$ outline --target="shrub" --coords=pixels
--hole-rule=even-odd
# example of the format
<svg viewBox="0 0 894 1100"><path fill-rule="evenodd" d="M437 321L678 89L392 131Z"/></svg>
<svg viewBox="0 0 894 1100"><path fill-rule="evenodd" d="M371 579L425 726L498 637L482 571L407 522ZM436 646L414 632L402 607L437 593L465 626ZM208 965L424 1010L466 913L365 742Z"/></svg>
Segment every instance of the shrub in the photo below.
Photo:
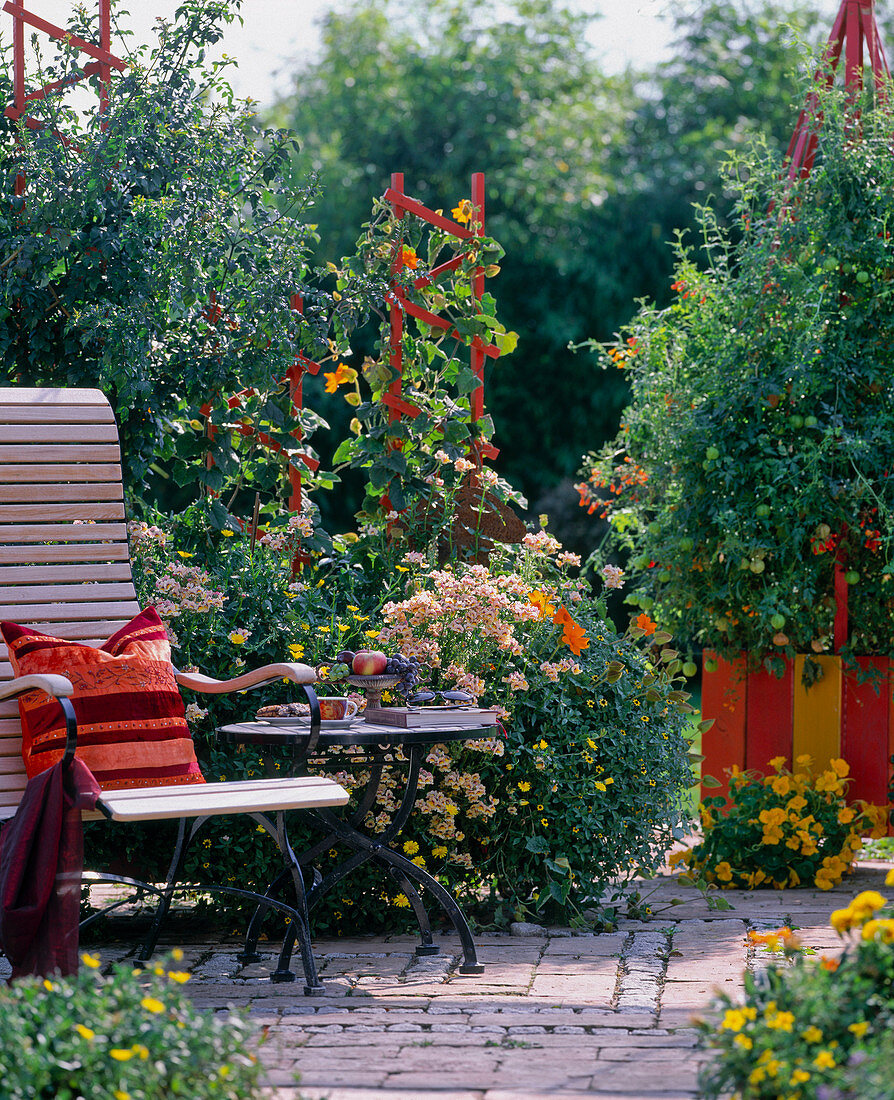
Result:
<svg viewBox="0 0 894 1100"><path fill-rule="evenodd" d="M456 564L434 569L417 551L403 557L411 569L408 599L383 607L386 624L381 637L426 660L437 683L468 688L484 702L500 708L507 732L497 751L477 758L466 749L451 749L455 772L472 769L494 805L495 813L472 812L444 823L448 841L467 850L451 857L483 872L516 918L530 909L553 919L579 918L582 906L627 876L656 867L682 818L681 794L691 782L685 733L687 704L673 682L680 665L673 650L658 651L668 640L645 615L622 637L607 618L604 601L588 595L583 584L567 576L577 557L563 553L555 539L543 531L525 537L523 546L492 554L488 566Z"/></svg>
<svg viewBox="0 0 894 1100"><path fill-rule="evenodd" d="M776 934L752 936L752 940L784 953L786 965L771 965L763 977L746 974L744 1002L738 1003L726 994L715 1001L713 1018L700 1024L703 1043L718 1054L703 1070L701 1084L705 1100L715 1100L732 1092L742 1100L845 1100L858 1097L888 1100L894 1095L890 1072L890 1031L894 1018L894 911L877 891L866 891L856 896L847 908L832 913L831 924L848 942L841 958L806 959L788 928ZM894 871L889 873L885 884L894 887Z"/></svg>
<svg viewBox="0 0 894 1100"><path fill-rule="evenodd" d="M130 965L117 965L107 977L98 972L99 960L86 953L80 974L69 978L23 979L0 991L0 1090L6 1100L81 1100L164 1100L172 1096L248 1100L259 1095L260 1066L246 1048L251 1032L246 1017L234 1012L224 1017L198 1011L178 987L190 975L158 964L150 971L133 970Z"/></svg>
<svg viewBox="0 0 894 1100"><path fill-rule="evenodd" d="M737 222L730 236L717 227L709 210L703 211L703 270L681 245L675 275L676 299L666 310L644 305L613 347L600 353L605 368L623 368L634 391L617 438L587 460L580 492L587 508L608 512L614 541L628 550L640 584L630 597L689 647L710 647L728 658L747 651L782 672L778 656L831 651L834 615L833 567L840 559L849 585L850 632L846 652L891 654L893 451L889 394L894 361L891 302L894 244L891 229L894 166L889 147L892 105L882 97L862 104L859 124L847 99L832 91L819 97L817 161L810 176L789 182L779 161L758 149L734 165L731 182L739 194Z"/></svg>
<svg viewBox="0 0 894 1100"><path fill-rule="evenodd" d="M772 759L773 775L731 770L728 801L721 797L706 798L700 809L704 837L694 848L672 855L672 862L686 865L689 876L726 888L763 886L778 888L809 884L828 891L850 870L864 835L883 836L887 829L885 810L859 800L850 806L845 799L849 766L843 759L831 760L827 769L814 775L809 755L797 757L798 770L793 773L786 768L784 756Z"/></svg>

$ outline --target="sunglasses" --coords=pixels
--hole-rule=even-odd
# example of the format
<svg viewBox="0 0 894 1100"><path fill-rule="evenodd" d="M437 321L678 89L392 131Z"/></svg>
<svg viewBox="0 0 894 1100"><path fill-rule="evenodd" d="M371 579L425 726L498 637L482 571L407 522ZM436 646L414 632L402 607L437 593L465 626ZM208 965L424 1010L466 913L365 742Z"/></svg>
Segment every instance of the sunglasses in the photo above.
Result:
<svg viewBox="0 0 894 1100"><path fill-rule="evenodd" d="M436 699L441 699L447 706L458 706L475 702L475 697L466 692L458 690L432 691L424 690L406 698L407 704L413 706L431 702Z"/></svg>

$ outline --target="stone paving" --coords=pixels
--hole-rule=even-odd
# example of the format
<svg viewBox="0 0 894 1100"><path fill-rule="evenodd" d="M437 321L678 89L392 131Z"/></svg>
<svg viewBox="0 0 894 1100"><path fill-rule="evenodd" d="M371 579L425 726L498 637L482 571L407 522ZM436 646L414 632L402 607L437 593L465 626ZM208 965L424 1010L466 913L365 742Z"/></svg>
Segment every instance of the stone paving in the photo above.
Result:
<svg viewBox="0 0 894 1100"><path fill-rule="evenodd" d="M399 936L315 941L315 953L327 991L324 997L304 997L300 985L270 984L265 963L239 966L236 943L194 943L187 947L185 965L194 975L186 988L198 1006L211 1010L247 1005L257 1023L270 1100L575 1100L588 1095L607 1100L691 1100L698 1097L697 1072L705 1054L699 1051L692 1017L707 1012L715 990L739 991L744 970L766 966L766 953L747 947L747 930L767 930L787 924L796 929L805 946L830 954L840 950L840 941L828 924L829 914L863 889L882 889L888 863L861 863L853 876L833 891L722 892L732 909L713 910L699 893L665 877L640 885L656 913L649 922L623 920L615 933L581 935L566 929L541 929L531 936L483 935L475 938L485 973L471 977L456 973L461 951L454 936L439 936L440 955L416 958L413 937ZM127 956L126 948L111 946L98 949L106 962Z"/></svg>

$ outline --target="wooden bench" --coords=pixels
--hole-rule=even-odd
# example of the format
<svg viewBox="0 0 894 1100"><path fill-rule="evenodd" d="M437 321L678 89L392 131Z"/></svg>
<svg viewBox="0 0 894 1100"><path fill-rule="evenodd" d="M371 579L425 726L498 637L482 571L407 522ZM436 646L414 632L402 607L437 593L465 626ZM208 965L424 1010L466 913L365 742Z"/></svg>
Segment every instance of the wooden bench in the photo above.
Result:
<svg viewBox="0 0 894 1100"><path fill-rule="evenodd" d="M139 612L130 565L117 428L112 410L105 396L97 390L0 388L0 618L31 626L46 634L98 646ZM203 887L255 900L296 920L305 975L305 993L322 992L311 953L303 880L285 831L284 811L346 804L350 796L337 782L307 776L104 791L97 809L110 820L120 822L178 819L181 826L167 881L163 887L110 875L92 875L93 881L122 882L160 898L155 921L139 956L145 960L154 949L162 919L169 907L183 853L196 832L210 816L248 813L275 839L295 887L294 905L247 890L219 886ZM60 699L69 731L68 758L75 752L76 724L68 697L74 689L64 675L14 678L6 646L0 637L0 822L14 814L26 784L17 696L36 687ZM313 741L318 736L319 708L312 686L316 672L305 664L272 664L222 682L200 674L175 673L178 684L191 690L215 694L244 690L286 678L301 686L311 705ZM289 967L291 938L286 935L275 980L294 980Z"/></svg>

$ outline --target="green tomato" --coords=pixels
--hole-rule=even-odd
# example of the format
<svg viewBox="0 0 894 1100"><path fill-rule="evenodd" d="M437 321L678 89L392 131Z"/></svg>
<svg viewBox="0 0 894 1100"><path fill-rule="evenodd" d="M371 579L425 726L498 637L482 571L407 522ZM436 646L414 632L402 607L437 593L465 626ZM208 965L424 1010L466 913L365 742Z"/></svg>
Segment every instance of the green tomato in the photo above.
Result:
<svg viewBox="0 0 894 1100"><path fill-rule="evenodd" d="M720 457L720 453L718 449L713 446L709 446L706 450L705 454L707 459L711 461L716 461Z"/></svg>
<svg viewBox="0 0 894 1100"><path fill-rule="evenodd" d="M765 518L770 515L771 509L769 505L765 503L761 503L756 506L755 513L758 518Z"/></svg>
<svg viewBox="0 0 894 1100"><path fill-rule="evenodd" d="M856 278L857 282L861 284L865 284L870 281L870 277L869 273L864 270L859 270L856 274Z"/></svg>
<svg viewBox="0 0 894 1100"><path fill-rule="evenodd" d="M804 426L807 428L815 428L818 424L818 419L814 416L810 415L804 418Z"/></svg>
<svg viewBox="0 0 894 1100"><path fill-rule="evenodd" d="M683 552L688 552L692 551L694 547L694 541L687 537L680 540L679 545L679 549Z"/></svg>
<svg viewBox="0 0 894 1100"><path fill-rule="evenodd" d="M693 661L687 661L682 668L683 675L689 678L696 676L698 671L697 666Z"/></svg>
<svg viewBox="0 0 894 1100"><path fill-rule="evenodd" d="M641 596L639 602L639 606L645 611L649 611L654 605L654 599L650 596Z"/></svg>
<svg viewBox="0 0 894 1100"><path fill-rule="evenodd" d="M749 567L752 572L756 574L762 573L765 569L765 562L761 559L754 559L749 563Z"/></svg>
<svg viewBox="0 0 894 1100"><path fill-rule="evenodd" d="M845 580L848 585L856 585L860 579L860 573L854 570L851 570L845 573Z"/></svg>
<svg viewBox="0 0 894 1100"><path fill-rule="evenodd" d="M662 570L658 575L658 580L661 582L667 582L671 580L671 572L667 570Z"/></svg>
<svg viewBox="0 0 894 1100"><path fill-rule="evenodd" d="M653 521L648 524L647 529L648 533L654 536L658 536L661 532L661 528L659 523Z"/></svg>
<svg viewBox="0 0 894 1100"><path fill-rule="evenodd" d="M826 258L823 264L823 269L828 272L832 272L838 269L839 265L839 261L835 258L830 256Z"/></svg>
<svg viewBox="0 0 894 1100"><path fill-rule="evenodd" d="M799 429L803 427L805 422L803 417L798 414L794 414L789 417L789 423L792 428Z"/></svg>
<svg viewBox="0 0 894 1100"><path fill-rule="evenodd" d="M786 624L786 617L780 613L775 613L770 620L770 624L775 631L781 631Z"/></svg>
<svg viewBox="0 0 894 1100"><path fill-rule="evenodd" d="M708 673L715 673L718 669L718 662L714 659L709 658L704 661L704 671Z"/></svg>

